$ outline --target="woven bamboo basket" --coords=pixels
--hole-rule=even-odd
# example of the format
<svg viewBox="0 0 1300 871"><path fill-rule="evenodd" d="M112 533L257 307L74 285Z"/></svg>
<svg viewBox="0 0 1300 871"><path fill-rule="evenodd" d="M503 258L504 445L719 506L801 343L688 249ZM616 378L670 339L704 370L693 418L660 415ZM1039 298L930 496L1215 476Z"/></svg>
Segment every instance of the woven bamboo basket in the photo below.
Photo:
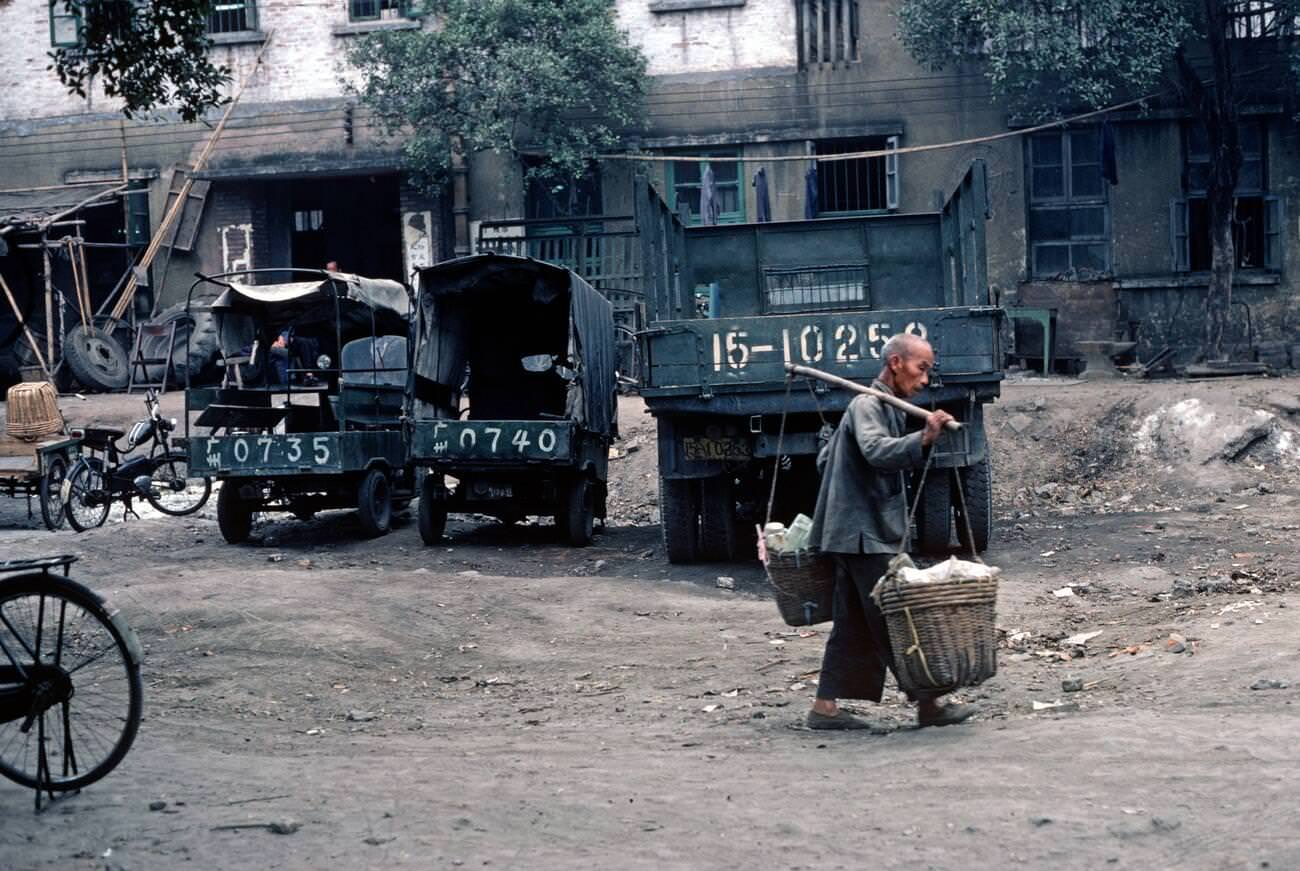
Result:
<svg viewBox="0 0 1300 871"><path fill-rule="evenodd" d="M766 552L765 569L783 620L790 626L807 626L829 621L832 617L832 600L834 588L834 564L831 557L812 548L790 553L771 551Z"/></svg>
<svg viewBox="0 0 1300 871"><path fill-rule="evenodd" d="M875 596L887 622L896 677L902 689L909 692L945 693L961 687L978 685L996 674L996 602L998 582L996 578L941 581L929 583L905 583L887 575L878 586Z"/></svg>
<svg viewBox="0 0 1300 871"><path fill-rule="evenodd" d="M29 382L14 385L6 392L6 430L9 435L23 439L33 439L62 432L64 428L64 422L57 403L57 392L49 382Z"/></svg>

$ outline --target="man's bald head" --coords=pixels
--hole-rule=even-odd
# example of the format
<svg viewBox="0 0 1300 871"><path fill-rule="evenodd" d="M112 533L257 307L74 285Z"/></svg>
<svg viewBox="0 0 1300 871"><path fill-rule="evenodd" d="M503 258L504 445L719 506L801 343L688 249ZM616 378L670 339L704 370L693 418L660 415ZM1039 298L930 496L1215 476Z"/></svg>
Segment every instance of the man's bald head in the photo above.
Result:
<svg viewBox="0 0 1300 871"><path fill-rule="evenodd" d="M932 348L926 340L912 334L896 334L886 342L881 352L882 364L880 380L898 395L905 398L914 395L927 385L929 373L934 365L934 356Z"/></svg>
<svg viewBox="0 0 1300 871"><path fill-rule="evenodd" d="M889 338L883 347L881 353L882 362L887 366L890 358L896 355L906 360L917 354L927 351L933 353L930 344L924 339L911 333L899 333Z"/></svg>

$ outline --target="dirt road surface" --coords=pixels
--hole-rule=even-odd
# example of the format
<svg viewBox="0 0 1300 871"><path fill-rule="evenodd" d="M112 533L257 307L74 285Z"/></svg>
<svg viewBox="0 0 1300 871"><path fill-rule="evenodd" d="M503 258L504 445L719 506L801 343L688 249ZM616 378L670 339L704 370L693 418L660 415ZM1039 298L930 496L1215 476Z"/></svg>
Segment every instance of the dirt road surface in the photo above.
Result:
<svg viewBox="0 0 1300 871"><path fill-rule="evenodd" d="M0 500L0 553L6 558L70 551L82 557L73 573L121 606L145 647L146 716L132 753L107 779L35 816L30 793L0 780L0 869L201 869L592 868L1299 869L1300 757L1295 753L1300 685L1300 379L1137 383L1012 379L989 415L998 523L988 561L1002 567L999 675L964 695L981 713L962 727L917 730L899 695L855 709L893 728L887 735L813 733L802 729L828 627L795 632L780 622L757 564L668 566L658 538L653 426L635 398L624 399L608 526L586 550L563 547L547 521L508 527L476 517L453 517L443 546L424 548L410 517L384 539L362 541L349 511L261 526L248 546L226 546L209 507L197 517L118 520L84 534L46 532L18 500ZM73 422L132 418L137 398L64 400ZM270 830L282 820L301 824L289 835ZM1086 690L1063 692L1066 679L1082 679Z"/></svg>

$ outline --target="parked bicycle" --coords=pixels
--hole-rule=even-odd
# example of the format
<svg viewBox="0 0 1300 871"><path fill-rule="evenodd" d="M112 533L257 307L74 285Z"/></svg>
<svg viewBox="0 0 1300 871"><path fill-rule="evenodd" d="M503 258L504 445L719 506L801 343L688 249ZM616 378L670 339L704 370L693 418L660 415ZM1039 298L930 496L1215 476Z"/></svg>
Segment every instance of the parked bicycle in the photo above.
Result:
<svg viewBox="0 0 1300 871"><path fill-rule="evenodd" d="M156 392L150 388L144 396L148 417L135 423L128 434L113 428L87 427L80 433L82 454L68 473L62 488L69 523L78 532L103 525L114 501L122 501L125 513L134 513L131 502L142 495L153 507L166 514L176 516L191 514L203 507L212 492L211 477L190 475L188 452L172 445L172 434L179 422L162 417ZM125 434L126 448L118 447L117 440ZM125 460L125 454L140 452Z"/></svg>
<svg viewBox="0 0 1300 871"><path fill-rule="evenodd" d="M0 562L0 592L0 775L36 791L36 810L41 810L42 795L78 790L103 778L124 758L134 739L141 719L142 693L140 644L118 611L99 595L67 576L76 556L65 556Z"/></svg>

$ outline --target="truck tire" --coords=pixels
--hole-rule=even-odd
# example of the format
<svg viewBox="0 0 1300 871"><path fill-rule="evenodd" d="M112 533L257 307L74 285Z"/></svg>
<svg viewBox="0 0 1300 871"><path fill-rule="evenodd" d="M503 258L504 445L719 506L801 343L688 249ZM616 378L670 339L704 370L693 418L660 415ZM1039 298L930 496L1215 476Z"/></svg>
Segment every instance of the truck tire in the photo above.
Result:
<svg viewBox="0 0 1300 871"><path fill-rule="evenodd" d="M925 479L923 492L915 515L916 535L915 550L921 553L938 554L945 552L948 548L950 540L952 507L951 469L931 469Z"/></svg>
<svg viewBox="0 0 1300 871"><path fill-rule="evenodd" d="M592 543L594 528L594 488L589 479L584 476L571 480L566 489L562 514L557 520L563 526L568 543L574 547L585 547Z"/></svg>
<svg viewBox="0 0 1300 871"><path fill-rule="evenodd" d="M357 494L358 515L363 533L366 537L375 538L387 534L391 526L392 508L391 487L387 474L379 469L372 469L365 474L358 487Z"/></svg>
<svg viewBox="0 0 1300 871"><path fill-rule="evenodd" d="M228 480L222 484L217 496L217 517L220 533L229 544L238 544L247 540L251 532L253 511L251 504L239 495L239 484Z"/></svg>
<svg viewBox="0 0 1300 871"><path fill-rule="evenodd" d="M90 390L113 391L126 388L129 378L129 366L127 353L111 334L94 326L88 328L78 325L69 330L63 345L64 357L73 374L82 385Z"/></svg>
<svg viewBox="0 0 1300 871"><path fill-rule="evenodd" d="M699 489L697 481L690 479L667 479L660 477L660 506L661 522L666 553L670 563L679 564L695 562L699 556Z"/></svg>
<svg viewBox="0 0 1300 871"><path fill-rule="evenodd" d="M728 475L700 481L700 557L705 560L728 561L735 559L738 552L738 526L736 512L734 480Z"/></svg>
<svg viewBox="0 0 1300 871"><path fill-rule="evenodd" d="M966 521L963 517L957 490L953 489L952 495L958 539L966 553L971 550L970 536L974 537L974 548L977 553L983 553L987 548L991 539L993 517L990 461L987 457L974 465L962 468L958 472L968 513L970 532L968 536Z"/></svg>
<svg viewBox="0 0 1300 871"><path fill-rule="evenodd" d="M184 303L167 308L149 320L149 324L161 326L176 321L175 339L173 343L173 356L174 372L172 377L174 386L183 386L186 382L186 371L193 382L200 381L205 370L214 365L218 357L219 341L214 315L208 310L200 309L187 313ZM166 357L166 337L147 337L142 350L145 357ZM150 365L146 369L149 380L156 382L161 380L163 365Z"/></svg>
<svg viewBox="0 0 1300 871"><path fill-rule="evenodd" d="M424 545L434 545L440 542L444 535L448 515L446 494L443 488L442 475L427 474L421 483L418 510L418 527Z"/></svg>

